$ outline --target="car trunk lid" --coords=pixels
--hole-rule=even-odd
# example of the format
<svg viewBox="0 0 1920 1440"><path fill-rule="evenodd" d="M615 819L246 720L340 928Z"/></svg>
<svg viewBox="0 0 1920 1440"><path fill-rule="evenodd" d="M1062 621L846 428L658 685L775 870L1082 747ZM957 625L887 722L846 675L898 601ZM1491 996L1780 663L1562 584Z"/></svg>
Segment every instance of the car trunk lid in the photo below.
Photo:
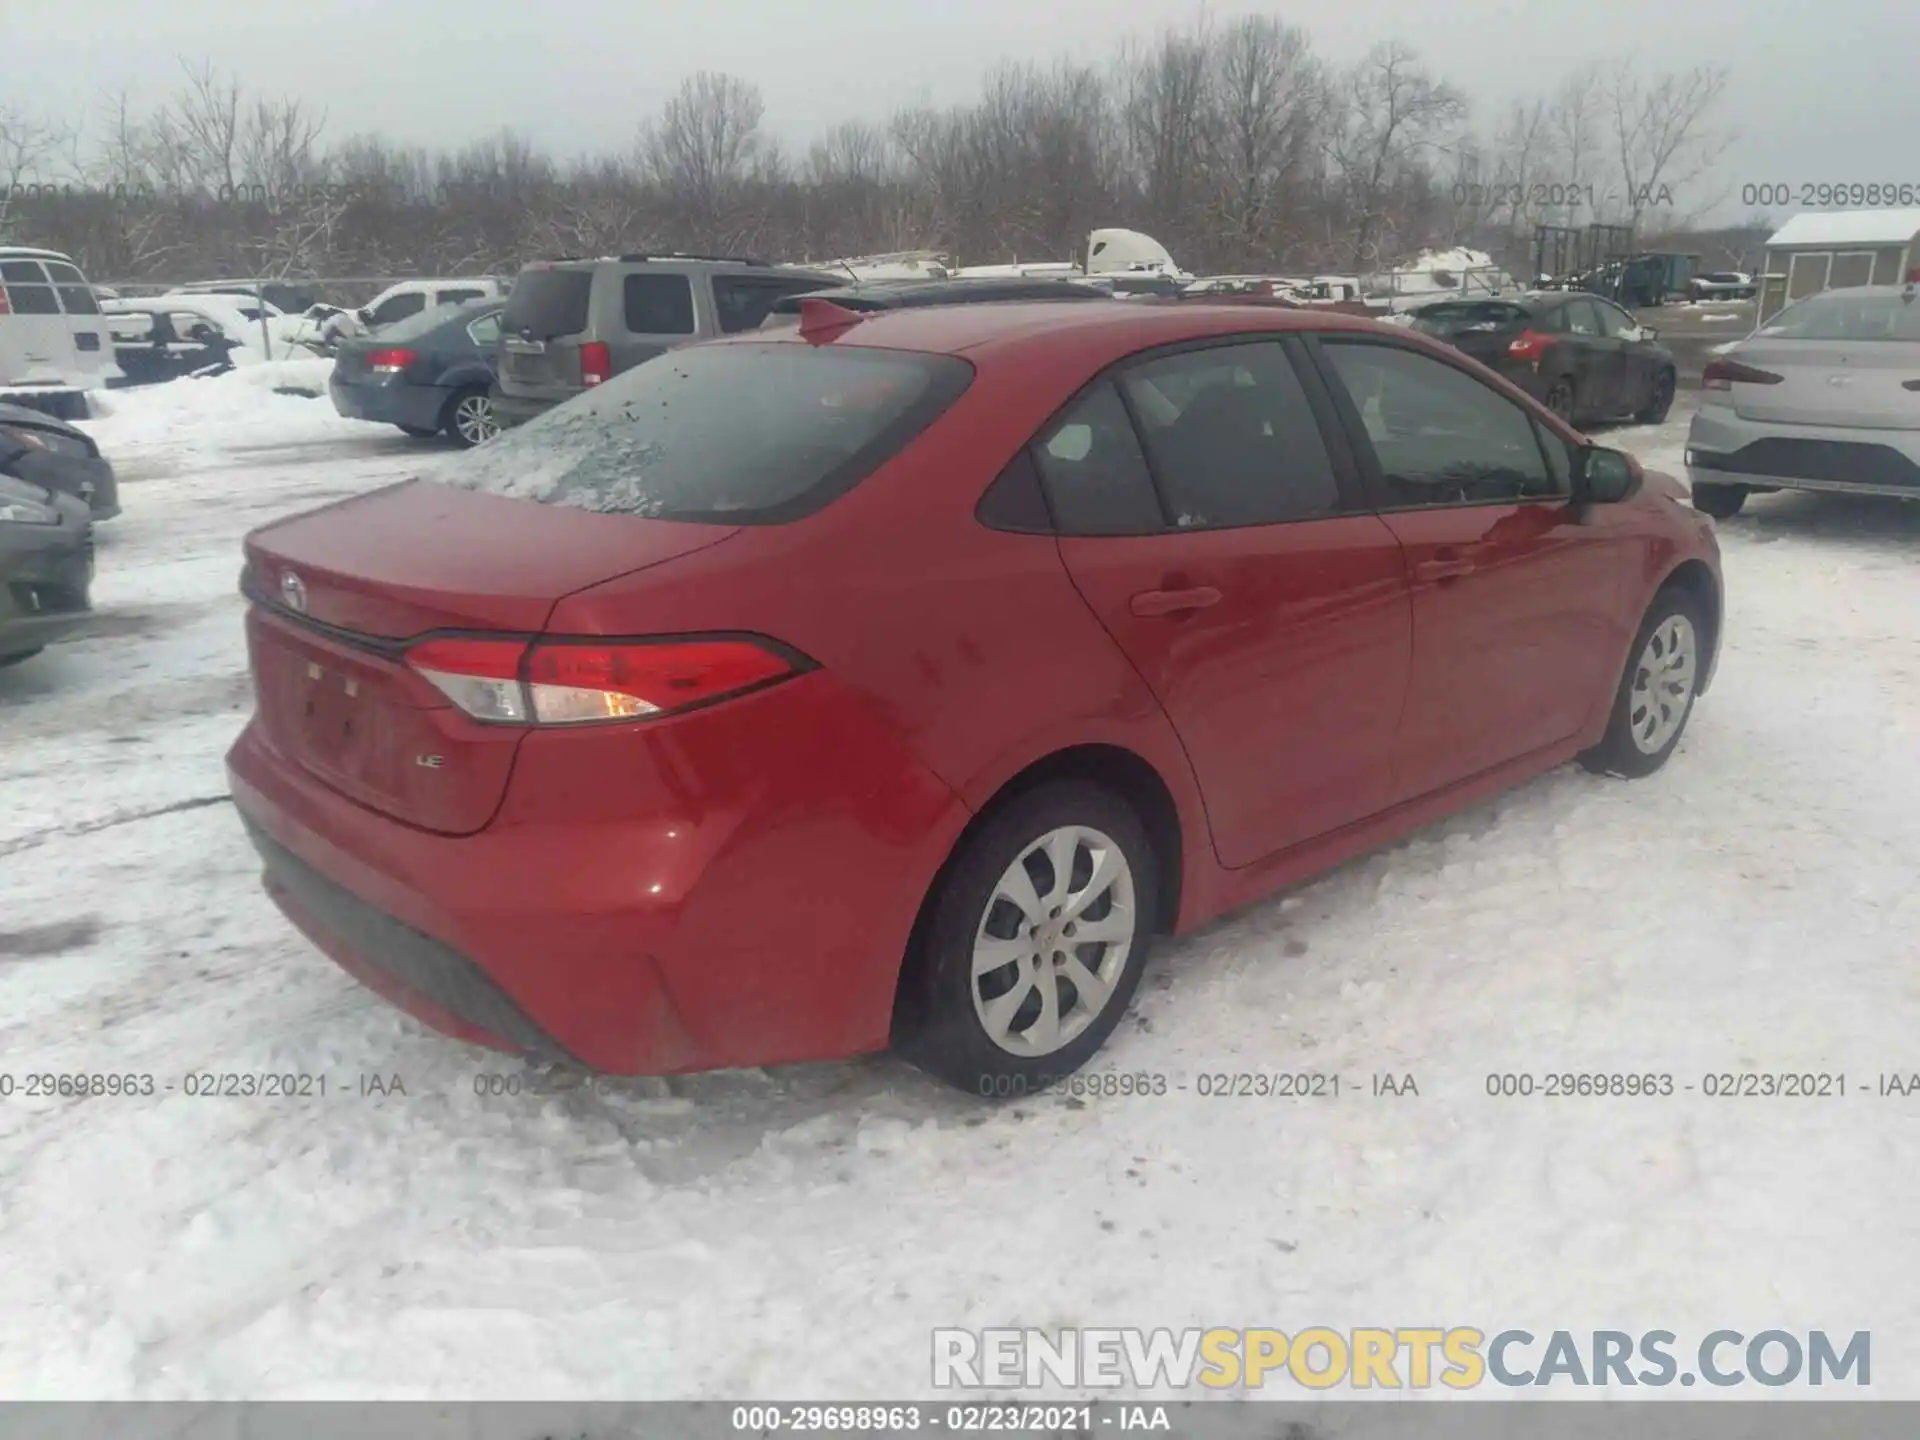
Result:
<svg viewBox="0 0 1920 1440"><path fill-rule="evenodd" d="M589 328L592 270L536 264L525 268L516 282L501 319L501 387L510 393L556 398L583 389L579 339Z"/></svg>
<svg viewBox="0 0 1920 1440"><path fill-rule="evenodd" d="M734 533L734 527L663 521L526 502L412 481L262 528L247 538L248 640L263 738L292 764L361 804L428 831L473 834L490 820L505 793L522 728L476 723L406 664L407 644L432 631L476 631L529 635L542 632L557 601L573 591L705 549Z"/></svg>
<svg viewBox="0 0 1920 1440"><path fill-rule="evenodd" d="M1920 391L1912 382L1920 381L1920 342L1857 342L1778 339L1747 343L1726 358L1745 366L1781 377L1777 383L1732 382L1731 396L1736 413L1743 419L1773 423L1861 429L1912 429L1920 427Z"/></svg>

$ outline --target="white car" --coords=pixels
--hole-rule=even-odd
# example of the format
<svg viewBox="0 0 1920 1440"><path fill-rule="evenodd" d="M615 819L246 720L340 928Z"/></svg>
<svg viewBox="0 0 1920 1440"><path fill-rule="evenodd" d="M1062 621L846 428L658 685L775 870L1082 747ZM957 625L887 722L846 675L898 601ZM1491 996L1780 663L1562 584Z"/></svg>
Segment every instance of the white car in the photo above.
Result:
<svg viewBox="0 0 1920 1440"><path fill-rule="evenodd" d="M81 418L86 414L85 390L116 385L123 379L92 287L70 257L55 251L21 247L0 247L0 399L30 404L60 418Z"/></svg>
<svg viewBox="0 0 1920 1440"><path fill-rule="evenodd" d="M1802 490L1920 499L1920 287L1909 285L1834 289L1806 297L1785 308L1747 339L1726 348L1704 367L1701 405L1691 423L1684 457L1695 508L1721 519L1738 513L1750 493Z"/></svg>
<svg viewBox="0 0 1920 1440"><path fill-rule="evenodd" d="M376 330L434 307L455 306L475 300L501 297L507 294L509 283L497 277L404 280L384 290L365 306L353 311L343 311L329 317L322 325L323 337L328 343Z"/></svg>

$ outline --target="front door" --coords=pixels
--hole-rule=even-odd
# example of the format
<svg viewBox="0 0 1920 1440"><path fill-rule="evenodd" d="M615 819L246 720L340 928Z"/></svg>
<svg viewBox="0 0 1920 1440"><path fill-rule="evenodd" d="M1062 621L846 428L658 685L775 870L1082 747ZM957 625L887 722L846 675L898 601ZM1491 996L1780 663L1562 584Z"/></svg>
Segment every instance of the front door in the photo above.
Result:
<svg viewBox="0 0 1920 1440"><path fill-rule="evenodd" d="M1570 503L1571 458L1568 446L1516 403L1455 365L1397 343L1323 335L1319 349L1385 521L1404 547L1411 583L1414 647L1407 703L1392 751L1395 799L1413 799L1575 736L1618 679L1602 673L1602 661L1617 645L1613 622L1625 559L1609 528L1586 523Z"/></svg>
<svg viewBox="0 0 1920 1440"><path fill-rule="evenodd" d="M1086 392L1039 441L1034 450L1061 530L1061 556L1078 589L1166 710L1194 766L1220 863L1237 868L1375 813L1388 803L1388 757L1403 700L1411 654L1411 617L1400 545L1380 518L1370 513L1341 440L1332 452L1286 345L1270 340L1182 350L1133 363Z"/></svg>

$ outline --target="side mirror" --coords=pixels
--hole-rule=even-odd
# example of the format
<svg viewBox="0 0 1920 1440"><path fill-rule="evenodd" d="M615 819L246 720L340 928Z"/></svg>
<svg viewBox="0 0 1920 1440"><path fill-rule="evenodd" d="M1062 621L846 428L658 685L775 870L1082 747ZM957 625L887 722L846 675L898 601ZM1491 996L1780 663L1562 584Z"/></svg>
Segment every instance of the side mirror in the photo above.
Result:
<svg viewBox="0 0 1920 1440"><path fill-rule="evenodd" d="M1581 461L1576 475L1575 494L1577 499L1596 504L1618 503L1629 497L1639 485L1643 473L1637 461L1630 455L1622 451L1600 447L1590 447L1581 452Z"/></svg>

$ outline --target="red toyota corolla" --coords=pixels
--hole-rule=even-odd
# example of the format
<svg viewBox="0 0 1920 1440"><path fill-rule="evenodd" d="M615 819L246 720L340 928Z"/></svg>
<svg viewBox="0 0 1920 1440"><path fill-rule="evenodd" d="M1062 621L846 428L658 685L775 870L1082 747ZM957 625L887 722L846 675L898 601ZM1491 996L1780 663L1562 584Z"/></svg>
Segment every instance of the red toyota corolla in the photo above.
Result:
<svg viewBox="0 0 1920 1440"><path fill-rule="evenodd" d="M277 903L312 941L374 989L446 1033L543 1059L643 1075L843 1056L895 1045L932 1072L975 1093L1014 1094L1085 1063L1125 1011L1150 945L1565 761L1638 777L1667 760L1713 670L1723 622L1717 543L1676 484L1582 438L1486 369L1417 335L1323 312L1190 303L979 305L858 316L812 301L800 329L675 350L463 458L443 480L414 480L265 527L248 537L244 584L258 709L228 757L232 787Z"/></svg>

